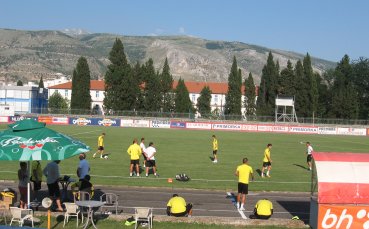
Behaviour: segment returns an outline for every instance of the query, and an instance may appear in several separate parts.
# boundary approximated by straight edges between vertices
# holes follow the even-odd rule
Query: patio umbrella
[[[9,125],[7,130],[0,132],[0,160],[5,161],[22,161],[45,160],[62,160],[90,150],[88,146],[81,142],[68,136],[45,127],[45,123],[38,122],[32,119],[25,119]]]

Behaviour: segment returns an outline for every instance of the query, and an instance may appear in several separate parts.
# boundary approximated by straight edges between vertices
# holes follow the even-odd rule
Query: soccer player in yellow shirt
[[[270,177],[271,163],[272,163],[271,156],[271,152],[272,144],[269,143],[264,151],[263,165],[262,166],[261,177],[264,177],[264,172],[267,168],[266,177]]]
[[[237,205],[237,209],[240,210],[245,210],[244,206],[246,199],[246,195],[248,194],[248,190],[249,178],[251,177],[253,181],[254,179],[253,171],[252,167],[248,165],[248,158],[243,158],[243,164],[237,167],[235,174],[239,178],[238,182],[238,186]]]
[[[218,143],[218,141],[215,135],[212,135],[213,141],[212,140],[213,155],[213,162],[216,163],[218,162],[217,159]]]
[[[97,157],[96,156],[96,154],[100,154],[100,158],[103,158],[104,148],[104,141],[105,133],[102,133],[98,138],[98,150],[95,154],[94,152],[93,158]]]
[[[167,206],[167,215],[170,216],[180,217],[184,216],[188,215],[187,216],[191,217],[192,213],[192,207],[193,207],[191,203],[187,204],[186,203],[185,199],[182,197],[178,196],[178,194],[174,194],[172,198],[168,201]]]
[[[130,156],[130,161],[131,159],[130,166],[130,176],[132,176],[133,169],[134,165],[136,169],[136,174],[139,178],[139,158],[142,153],[141,147],[138,144],[138,143],[137,139],[134,139],[133,142],[133,144],[128,147],[127,152]]]

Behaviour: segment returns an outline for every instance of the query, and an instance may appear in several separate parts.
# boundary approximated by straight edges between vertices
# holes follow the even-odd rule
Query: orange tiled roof
[[[228,90],[228,83],[207,82],[203,82],[185,81],[185,84],[190,94],[191,93],[195,93],[199,94],[204,87],[207,86],[209,87],[213,94],[226,94]],[[105,89],[104,81],[102,80],[91,80],[90,83],[90,88],[91,90],[95,90],[104,91]],[[72,81],[65,83],[49,87],[51,89],[71,89],[72,87]],[[173,89],[177,88],[178,82],[179,81],[174,81],[173,84]],[[242,86],[242,93],[244,93],[244,86]]]

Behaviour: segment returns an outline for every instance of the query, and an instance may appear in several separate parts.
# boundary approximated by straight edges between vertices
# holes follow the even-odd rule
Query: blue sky
[[[95,0],[82,1],[74,0],[62,0],[58,1],[46,0],[23,1],[19,0],[2,0],[0,7],[0,28],[6,28],[28,30],[59,30],[67,28],[80,28],[92,32],[104,32],[125,35],[189,35],[211,40],[239,41],[245,43],[259,45],[274,49],[279,49],[298,52],[304,54],[308,51],[312,56],[338,62],[346,53],[353,60],[363,57],[369,57],[369,0],[311,0],[307,1],[291,0],[257,0],[253,1],[245,0],[135,0],[128,1],[110,0],[99,1]]]

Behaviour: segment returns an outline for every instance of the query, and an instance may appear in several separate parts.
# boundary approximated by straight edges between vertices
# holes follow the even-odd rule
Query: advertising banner
[[[318,127],[318,134],[334,135],[338,134],[337,133],[337,131],[336,127]]]
[[[369,136],[369,128],[367,128],[367,136]]]
[[[52,124],[52,121],[53,117],[51,116],[39,116],[38,119],[39,122],[43,122],[47,124]]]
[[[326,229],[333,228],[369,228],[369,217],[368,219],[369,205],[336,205],[320,204],[318,211],[318,228],[328,228]]]
[[[105,119],[101,118],[98,118],[97,121],[98,125],[101,126],[120,126],[120,119],[115,119],[103,118]]]
[[[148,120],[142,120],[126,119],[121,119],[120,122],[120,126],[125,127],[150,127],[150,121]]]
[[[9,117],[7,116],[0,116],[0,123],[8,123],[9,121]]]
[[[186,124],[186,128],[191,129],[203,129],[210,130],[212,126],[212,124],[210,123],[205,123],[191,122],[187,122]]]
[[[38,118],[37,117],[33,117],[19,116],[9,116],[9,122],[14,122],[26,119],[32,119],[36,121],[38,121]]]
[[[340,135],[353,135],[362,136],[366,136],[367,131],[365,130],[367,129],[361,128],[342,128],[338,127],[337,130],[337,134]]]
[[[289,132],[293,133],[297,133],[312,134],[317,134],[318,132],[318,127],[301,126],[293,126],[289,127]]]
[[[242,131],[258,131],[258,125],[242,125],[241,128]]]
[[[170,121],[168,120],[152,120],[151,123],[150,127],[155,128],[170,128]]]
[[[185,122],[181,122],[171,121],[170,126],[170,128],[186,128],[186,123]]]
[[[69,124],[73,125],[84,126],[98,125],[98,120],[95,118],[69,118]]]
[[[273,125],[273,132],[289,132],[289,126],[279,125]]]
[[[69,122],[69,118],[67,117],[53,117],[52,119],[52,123],[55,124],[68,124]]]
[[[260,125],[259,123],[258,127],[258,131],[261,132],[273,132],[273,126],[269,125]]]
[[[217,130],[236,130],[240,131],[242,129],[241,126],[243,125],[239,124],[231,124],[219,123],[217,124],[212,124],[212,129]]]

